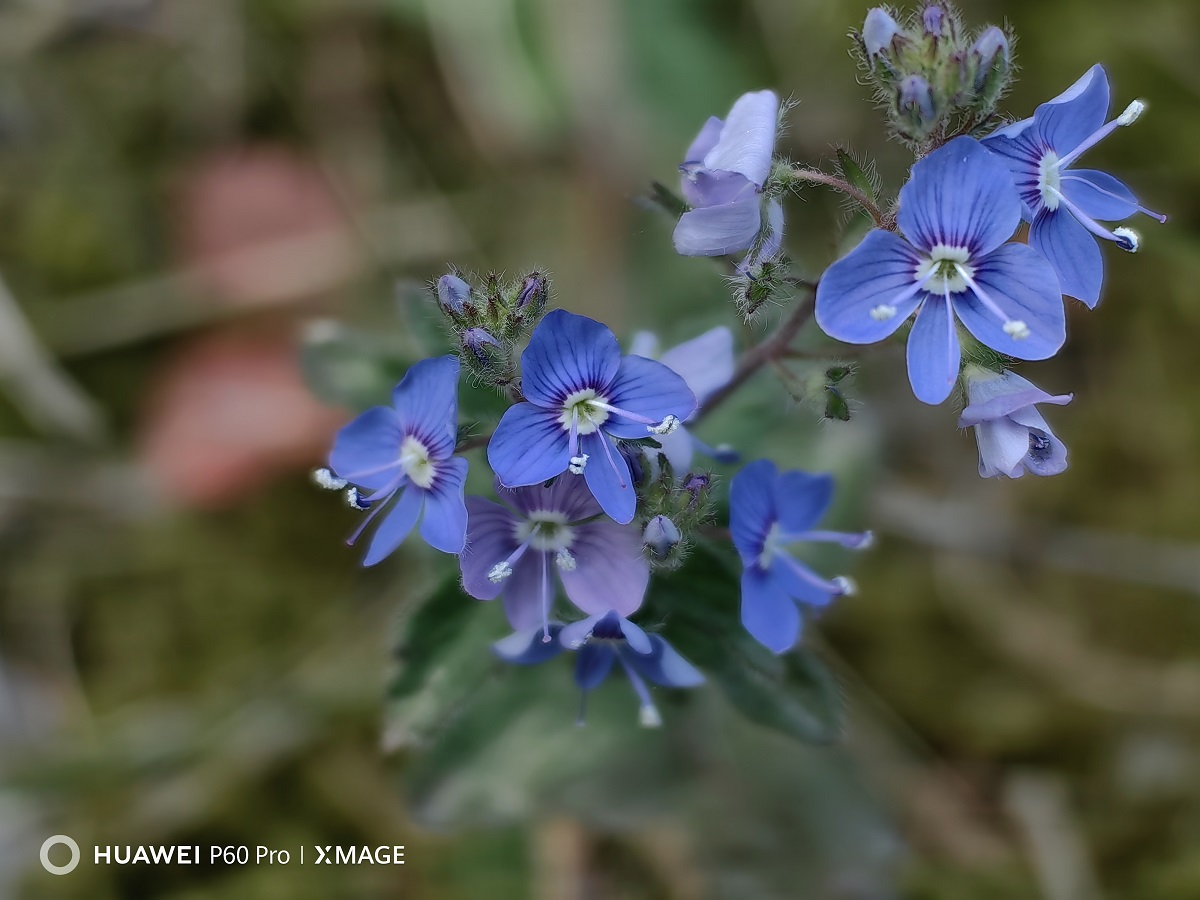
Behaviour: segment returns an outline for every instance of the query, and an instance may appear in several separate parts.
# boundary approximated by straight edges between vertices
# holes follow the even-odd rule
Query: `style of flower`
[[[350,503],[370,512],[347,543],[354,543],[367,526],[386,510],[372,536],[363,564],[371,567],[392,553],[403,541],[420,518],[420,535],[430,546],[447,553],[459,553],[463,547],[468,519],[463,494],[468,462],[453,455],[457,436],[457,392],[460,364],[456,356],[444,356],[415,363],[392,393],[392,407],[373,407],[339,430],[328,462],[334,475],[352,485]]]
[[[766,199],[762,192],[771,169],[779,111],[779,99],[773,91],[765,90],[742,95],[734,104],[726,120],[710,117],[688,150],[681,168],[681,193],[692,209],[681,216],[674,233],[675,250],[684,256],[720,256],[752,248],[759,243],[755,258],[764,259],[777,253],[783,236],[783,207],[777,198]]]
[[[488,444],[488,460],[502,485],[512,488],[542,483],[567,471],[583,479],[605,513],[621,524],[632,521],[636,506],[636,492],[629,465],[613,440],[667,436],[696,409],[695,397],[682,378],[661,363],[636,356],[622,356],[616,338],[607,327],[591,319],[558,309],[547,314],[535,329],[522,356],[522,390],[525,400],[507,409]]]
[[[741,621],[752,637],[777,654],[793,647],[802,627],[797,602],[819,607],[826,605],[835,597],[853,593],[853,583],[841,576],[827,581],[788,553],[787,545],[800,542],[833,542],[852,549],[863,549],[871,544],[871,532],[856,534],[813,530],[831,503],[834,485],[832,476],[793,471],[780,473],[770,460],[759,460],[744,467],[732,480],[730,490],[730,530],[744,567],[741,583]]]
[[[681,377],[694,394],[699,408],[717,391],[725,386],[732,379],[735,368],[733,335],[727,327],[719,326],[659,354],[659,339],[651,332],[639,332],[634,336],[630,351],[632,355],[658,360]],[[689,472],[695,450],[721,462],[736,462],[737,455],[726,448],[714,448],[699,440],[683,426],[671,434],[656,438],[662,449],[647,448],[652,459],[660,452],[666,456],[675,474],[680,477]]]
[[[1119,127],[1133,124],[1145,109],[1145,103],[1135,99],[1118,117],[1106,123],[1110,102],[1110,90],[1105,70],[1097,64],[1064,93],[1038,107],[1032,117],[1007,126],[984,139],[984,145],[1008,163],[1024,204],[1024,217],[1030,222],[1029,243],[1050,261],[1058,275],[1062,291],[1093,308],[1098,302],[1103,280],[1103,256],[1094,237],[1113,242],[1126,251],[1137,251],[1140,241],[1136,232],[1124,227],[1111,229],[1099,223],[1121,221],[1139,212],[1165,223],[1166,217],[1142,207],[1130,189],[1113,177],[1101,171],[1071,168],[1080,157]]]
[[[548,486],[538,485],[511,489],[495,485],[501,503],[474,496],[467,498],[467,542],[459,558],[465,592],[480,600],[491,600],[501,595],[509,622],[518,631],[540,627],[546,640],[550,640],[550,616],[559,581],[572,603],[587,615],[614,610],[628,616],[640,607],[649,581],[649,567],[641,552],[642,536],[636,525],[620,525],[607,518],[581,479],[563,474]]]
[[[819,326],[833,338],[855,344],[873,343],[889,336],[916,312],[907,347],[908,375],[916,397],[924,402],[938,405],[950,395],[958,373],[961,356],[955,316],[978,341],[1008,356],[1031,360],[1051,357],[1065,341],[1065,311],[1054,270],[1039,252],[1021,243],[1006,243],[1020,223],[1021,201],[1005,165],[970,137],[958,137],[915,164],[909,181],[901,191],[898,224],[903,236],[876,228],[849,254],[829,267],[821,278],[816,292],[815,315]]]
[[[1072,400],[1072,395],[1050,395],[1011,371],[996,373],[972,367],[967,371],[968,405],[960,415],[959,428],[974,427],[979,455],[979,472],[982,477],[1005,476],[1016,478],[1027,472],[1040,476],[1058,475],[1068,467],[1066,446],[1057,438],[1036,408],[1037,404],[1065,405]]]
[[[704,683],[703,675],[666,642],[660,635],[647,633],[614,610],[563,626],[557,639],[565,648],[578,651],[574,680],[583,693],[578,723],[583,724],[586,695],[606,679],[615,662],[620,662],[639,699],[639,721],[645,727],[661,726],[661,716],[651,697],[645,680],[665,687],[688,688]]]

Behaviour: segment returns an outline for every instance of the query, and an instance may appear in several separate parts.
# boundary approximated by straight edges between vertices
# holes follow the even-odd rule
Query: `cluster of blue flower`
[[[660,720],[645,682],[677,687],[696,686],[704,677],[657,634],[648,634],[629,620],[643,606],[652,569],[670,558],[702,519],[712,475],[692,467],[697,453],[731,463],[734,453],[702,444],[685,426],[736,377],[732,333],[720,327],[660,355],[652,335],[639,335],[626,355],[608,326],[563,310],[544,311],[549,288],[537,272],[505,291],[494,277],[481,289],[452,273],[439,278],[435,293],[462,352],[414,364],[393,393],[392,406],[369,409],[339,432],[321,483],[342,490],[367,516],[352,542],[375,520],[364,562],[373,566],[395,550],[415,527],[431,547],[458,556],[464,590],[479,601],[500,598],[514,633],[493,647],[502,659],[527,665],[575,650],[575,679],[586,697],[619,661],[638,695],[643,724]],[[1007,359],[1038,360],[1053,356],[1065,342],[1064,293],[1094,308],[1101,292],[1102,262],[1095,236],[1136,251],[1139,237],[1130,229],[1099,224],[1147,212],[1124,185],[1105,173],[1071,168],[1084,152],[1143,111],[1139,101],[1108,122],[1109,86],[1099,65],[1028,119],[982,134],[946,133],[943,90],[937,79],[897,69],[913,42],[947,41],[957,26],[938,5],[923,11],[914,37],[882,10],[871,10],[859,39],[864,60],[895,93],[895,125],[911,139],[928,140],[891,214],[872,207],[877,227],[823,274],[815,288],[814,319],[830,338],[859,345],[885,340],[913,318],[907,341],[908,374],[916,398],[931,405],[945,402],[960,379],[969,398],[959,425],[976,429],[981,475],[1055,474],[1066,468],[1066,452],[1036,408],[1040,404],[1066,404],[1071,395],[1050,396],[1006,368]],[[725,118],[707,120],[681,165],[681,192],[688,208],[674,228],[675,249],[688,256],[744,255],[734,270],[750,284],[782,259],[783,195],[806,177],[774,156],[782,104],[772,91],[742,95]],[[757,461],[743,467],[729,482],[729,534],[742,562],[741,620],[750,635],[776,654],[794,647],[802,627],[802,607],[819,608],[853,589],[848,578],[823,578],[788,552],[798,542],[833,542],[853,550],[869,546],[871,533],[849,534],[817,529],[832,500],[834,480]],[[512,400],[485,446],[498,500],[463,495],[468,465],[459,436],[458,389],[463,365]],[[994,27],[948,60],[964,72],[971,104],[995,103],[1009,66],[1007,37]],[[581,617],[564,624],[556,618],[558,586]],[[989,369],[964,345],[993,350]],[[1027,243],[1013,240],[1023,220],[1029,223]]]

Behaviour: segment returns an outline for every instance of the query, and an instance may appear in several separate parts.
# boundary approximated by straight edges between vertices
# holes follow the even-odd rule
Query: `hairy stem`
[[[857,201],[868,213],[879,228],[890,230],[894,227],[889,218],[872,198],[864,192],[843,179],[814,169],[800,168],[793,168],[790,173],[796,179],[833,188]]]

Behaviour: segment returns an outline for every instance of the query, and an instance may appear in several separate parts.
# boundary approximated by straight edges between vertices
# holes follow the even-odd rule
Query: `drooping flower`
[[[535,329],[522,356],[522,390],[526,400],[507,409],[488,444],[488,459],[502,485],[516,487],[538,484],[569,470],[574,475],[582,475],[604,512],[621,524],[632,521],[636,505],[636,493],[628,463],[613,440],[666,436],[695,410],[695,397],[682,378],[661,363],[636,356],[622,356],[616,339],[607,327],[591,319],[558,309],[547,314]]]
[[[907,347],[908,373],[915,395],[924,402],[937,405],[948,397],[958,373],[961,356],[955,317],[982,343],[1002,353],[1022,359],[1043,359],[1053,355],[1065,340],[1065,311],[1053,268],[1037,251],[1021,243],[1005,243],[1021,221],[1021,201],[1004,164],[970,137],[958,137],[915,164],[910,181],[901,189],[898,222],[903,236],[876,228],[848,255],[831,265],[821,278],[816,292],[815,315],[820,327],[834,339],[863,345],[888,337],[916,312]]]
[[[778,251],[783,235],[783,208],[778,199],[766,199],[762,193],[771,168],[779,111],[779,99],[773,91],[765,90],[742,95],[734,104],[726,120],[710,117],[689,149],[680,168],[682,196],[692,208],[681,217],[673,234],[676,251],[685,256],[719,256],[746,250],[761,241],[755,258],[768,258]]]
[[[540,626],[548,640],[550,616],[559,581],[571,602],[587,615],[614,609],[626,616],[640,608],[649,579],[649,567],[641,552],[642,540],[637,526],[616,524],[605,516],[583,481],[569,474],[557,477],[548,487],[541,484],[513,489],[495,485],[501,504],[479,497],[467,497],[467,542],[460,556],[464,588],[472,596],[485,601],[501,596],[510,623],[517,632]]]
[[[979,455],[979,472],[982,477],[1005,476],[1016,478],[1026,472],[1041,476],[1057,475],[1067,468],[1067,448],[1054,434],[1035,406],[1042,403],[1065,405],[1071,401],[1072,395],[1050,395],[1009,370],[1000,374],[973,367],[967,371],[968,405],[961,414],[959,428],[974,426]]]
[[[833,542],[852,549],[863,549],[871,543],[871,532],[856,534],[813,530],[830,505],[834,484],[832,476],[793,471],[780,473],[770,460],[759,460],[744,467],[732,480],[730,490],[730,530],[744,567],[741,583],[741,621],[752,637],[777,654],[793,647],[800,633],[801,620],[797,602],[819,607],[853,591],[852,582],[841,576],[827,581],[788,553],[787,545],[799,542]]]
[[[455,356],[444,356],[415,363],[392,393],[392,407],[373,407],[339,430],[328,462],[335,476],[353,485],[352,503],[370,513],[348,541],[352,544],[373,520],[386,510],[372,536],[363,564],[370,567],[391,554],[403,541],[420,518],[420,536],[435,549],[456,554],[463,549],[467,520],[463,491],[468,465],[467,460],[453,456],[457,435],[457,392],[460,364]]]
[[[633,337],[630,354],[651,359],[657,359],[681,377],[694,394],[699,408],[717,391],[725,386],[733,376],[735,368],[733,336],[727,327],[719,326],[660,354],[658,338],[650,332],[639,332]],[[695,450],[722,462],[735,462],[738,456],[726,448],[713,448],[698,439],[683,426],[671,434],[656,438],[662,449],[648,451],[653,458],[660,452],[666,456],[675,474],[681,477],[689,471]]]
[[[615,662],[620,662],[639,699],[639,720],[644,727],[658,727],[662,719],[643,679],[662,686],[681,688],[694,687],[704,682],[703,675],[667,643],[660,635],[647,633],[614,610],[563,626],[558,640],[565,648],[578,651],[575,679],[584,695],[578,723],[583,724],[586,695],[605,680]]]
[[[1166,217],[1142,207],[1132,192],[1122,182],[1101,171],[1072,168],[1081,156],[1119,127],[1130,125],[1143,113],[1146,104],[1136,99],[1119,116],[1106,123],[1110,102],[1108,78],[1102,66],[1096,65],[1062,94],[1038,107],[1032,117],[1002,128],[984,140],[985,146],[1003,159],[1011,169],[1024,204],[1024,216],[1030,223],[1029,244],[1042,253],[1056,269],[1063,292],[1094,308],[1099,299],[1103,278],[1103,256],[1093,235],[1132,252],[1138,249],[1140,237],[1129,228],[1109,228],[1100,223],[1122,221],[1139,212],[1165,223]]]

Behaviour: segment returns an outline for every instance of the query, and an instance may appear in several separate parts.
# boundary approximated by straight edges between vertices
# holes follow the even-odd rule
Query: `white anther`
[[[356,487],[349,487],[344,494],[347,505],[352,508],[361,510],[360,502],[360,496]]]
[[[571,457],[569,463],[569,470],[572,474],[579,475],[583,474],[589,457],[587,454],[580,454],[579,456]]]
[[[560,570],[567,572],[573,571],[577,568],[577,563],[576,559],[567,548],[560,548],[556,554],[556,563]]]
[[[493,566],[488,574],[488,579],[493,583],[499,583],[512,575],[513,571],[512,567],[507,561],[503,561]]]
[[[1141,100],[1133,100],[1116,120],[1119,126],[1128,126],[1134,123],[1144,112],[1146,108],[1146,103]]]
[[[348,483],[346,479],[340,478],[333,474],[331,470],[327,468],[317,468],[312,473],[312,479],[315,484],[323,489],[332,490],[340,490],[346,487]]]
[[[840,596],[852,596],[857,593],[857,586],[850,578],[843,576],[838,576],[832,579],[833,584],[837,587]]]
[[[1136,231],[1127,227],[1119,227],[1113,230],[1113,234],[1118,238],[1118,246],[1124,249],[1128,252],[1135,253],[1140,249],[1141,243],[1141,235]]]
[[[861,536],[859,541],[853,548],[857,550],[866,550],[872,547],[875,542],[875,537],[873,531],[865,531]]]
[[[672,434],[679,428],[680,424],[679,418],[673,415],[668,415],[659,425],[653,426],[647,426],[647,430],[651,433],[657,435],[664,436]]]
[[[1004,323],[1003,328],[1004,332],[1016,340],[1022,340],[1028,338],[1032,332],[1024,321],[1018,320],[1009,320]]]
[[[639,722],[642,727],[651,728],[659,728],[662,724],[661,715],[655,706],[651,704],[643,705],[639,708]]]
[[[884,304],[880,304],[870,310],[870,315],[872,319],[882,322],[887,321],[896,316],[898,310],[895,306]]]

